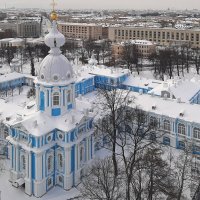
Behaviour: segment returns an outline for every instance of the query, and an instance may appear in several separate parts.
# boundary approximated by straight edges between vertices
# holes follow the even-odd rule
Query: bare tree
[[[124,192],[123,188],[122,179],[119,177],[113,176],[114,172],[112,161],[110,158],[107,158],[103,160],[98,160],[89,170],[88,175],[83,179],[82,184],[80,188],[81,194],[81,199],[96,200],[124,200]]]
[[[121,125],[123,118],[123,112],[124,110],[132,101],[128,91],[123,90],[119,90],[115,88],[111,90],[105,90],[105,88],[98,90],[98,94],[97,96],[98,100],[96,103],[96,105],[99,110],[101,114],[105,116],[100,122],[96,124],[96,128],[99,133],[100,131],[100,137],[106,137],[111,146],[107,147],[112,151],[112,159],[114,167],[114,173],[116,177],[118,174],[118,168],[116,152],[117,144],[116,145],[117,139],[117,133],[118,129]]]
[[[186,143],[185,149],[181,151],[179,156],[178,157],[174,159],[173,173],[174,173],[175,181],[174,179],[177,189],[178,193],[177,194],[177,200],[181,200],[184,196],[184,191],[189,189],[191,182],[192,173],[191,175],[192,159],[192,147],[191,145]]]
[[[172,172],[171,174],[171,169],[168,162],[162,158],[163,152],[160,147],[161,146],[155,145],[157,146],[151,146],[145,153],[143,160],[145,171],[145,178],[144,180],[146,184],[144,187],[145,193],[146,198],[149,200],[166,198],[167,197],[171,199],[176,198],[177,194],[177,192],[176,187],[173,181],[174,178]]]

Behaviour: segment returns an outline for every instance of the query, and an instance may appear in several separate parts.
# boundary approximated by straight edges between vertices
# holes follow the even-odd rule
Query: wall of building
[[[58,30],[67,38],[74,38],[87,40],[91,39],[92,40],[98,40],[102,39],[102,26],[98,25],[92,24],[69,23],[58,23]]]
[[[112,41],[120,42],[130,40],[134,40],[136,39],[143,40],[145,39],[156,43],[162,45],[168,45],[177,44],[181,45],[182,44],[187,44],[192,46],[193,47],[200,47],[200,29],[184,29],[164,28],[158,28],[138,27],[109,27],[109,39]]]

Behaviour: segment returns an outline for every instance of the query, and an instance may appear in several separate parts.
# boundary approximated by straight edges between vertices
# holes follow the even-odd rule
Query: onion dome
[[[45,44],[49,47],[50,47],[49,55],[46,56],[42,62],[39,69],[38,74],[38,81],[40,82],[55,83],[56,85],[61,84],[67,84],[71,82],[73,82],[73,70],[71,65],[67,58],[63,55],[61,54],[60,47],[64,45],[65,43],[65,38],[63,34],[62,34],[58,31],[56,22],[54,19],[52,28],[50,32],[46,35],[45,40]]]

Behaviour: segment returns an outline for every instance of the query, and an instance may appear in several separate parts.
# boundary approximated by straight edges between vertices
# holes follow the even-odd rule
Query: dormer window
[[[59,106],[60,97],[59,96],[59,92],[55,92],[53,95],[53,106]]]

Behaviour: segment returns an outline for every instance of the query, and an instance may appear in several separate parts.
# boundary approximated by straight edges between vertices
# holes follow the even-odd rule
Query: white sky
[[[72,8],[83,9],[87,8],[92,9],[90,8],[97,9],[150,9],[168,9],[166,8],[175,9],[200,9],[200,0],[56,0],[58,6],[56,7],[65,9]],[[0,0],[0,8],[2,8],[6,5],[8,7],[14,6],[17,8],[31,8],[29,7],[38,8],[49,8],[52,1],[53,0]]]

